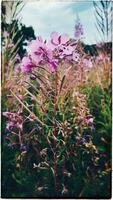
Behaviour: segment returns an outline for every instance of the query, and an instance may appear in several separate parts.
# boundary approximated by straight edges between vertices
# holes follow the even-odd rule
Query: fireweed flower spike
[[[74,36],[76,39],[80,39],[83,34],[83,27],[81,23],[79,22],[77,22],[75,26],[75,29]]]
[[[8,117],[8,121],[6,129],[7,128],[9,130],[11,130],[15,127],[20,130],[24,129],[23,128],[23,124],[22,123],[23,119],[21,115],[17,113],[5,112],[3,112],[3,117],[4,115],[7,119]]]
[[[50,69],[50,70],[53,74],[56,70],[59,63],[60,62],[62,63],[66,61],[66,62],[70,62],[68,61],[72,60],[76,62],[77,62],[79,58],[79,55],[76,51],[75,53],[76,45],[74,45],[72,46],[69,42],[68,35],[66,34],[59,35],[57,32],[53,32],[51,35],[51,37],[50,41],[46,42],[46,41],[41,38],[43,37],[37,37],[37,39],[32,41],[28,44],[28,56],[25,56],[22,60],[22,71],[28,73],[30,73],[34,67],[38,65],[38,66],[42,65],[40,66],[48,65]]]

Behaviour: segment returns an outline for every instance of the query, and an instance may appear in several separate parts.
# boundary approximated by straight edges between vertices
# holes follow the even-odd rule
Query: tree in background
[[[35,35],[34,30],[31,26],[27,27],[21,23],[20,24],[19,20],[13,20],[11,24],[2,24],[2,28],[3,30],[7,30],[10,34],[10,38],[12,38],[12,41],[15,46],[16,44],[16,49],[14,49],[18,51],[17,52],[21,58],[22,58],[26,51],[25,46],[28,44],[26,43],[36,38]],[[14,31],[15,35],[13,37],[13,33]],[[13,32],[11,31],[13,28]],[[18,43],[17,45],[17,41],[19,41]]]
[[[10,2],[3,1],[2,4],[2,24],[1,29],[2,27],[2,34],[5,30],[6,31],[9,33],[9,37],[12,41],[12,43],[17,47],[13,50],[16,51],[18,55],[22,58],[26,51],[25,47],[28,41],[30,41],[36,38],[35,35],[33,28],[31,26],[27,27],[23,24],[21,23],[21,19],[19,17],[20,11],[23,9],[24,5],[23,1],[19,1],[15,2],[9,1]]]

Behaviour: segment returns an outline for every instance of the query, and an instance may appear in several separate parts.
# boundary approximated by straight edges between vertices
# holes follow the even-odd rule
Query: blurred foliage
[[[12,42],[16,47],[14,51],[18,50],[17,51],[17,55],[18,53],[21,58],[22,58],[26,52],[26,48],[25,47],[27,46],[27,42],[32,41],[30,40],[36,39],[33,28],[29,26],[30,27],[27,27],[21,23],[18,19],[13,19],[15,20],[12,20],[11,24],[8,24],[3,22],[1,28],[2,26],[2,31],[6,30],[7,32],[11,34],[9,36],[12,41]],[[18,43],[16,42],[19,41]],[[20,39],[21,37],[21,41]]]
[[[5,167],[2,168],[3,179],[2,184],[2,195],[5,197],[53,197],[57,196],[64,197],[82,197],[87,198],[91,197],[96,198],[110,198],[111,157],[110,153],[111,151],[111,85],[108,87],[104,87],[108,84],[103,84],[102,88],[97,85],[91,87],[89,81],[89,87],[82,87],[82,91],[84,94],[75,91],[71,97],[70,88],[73,87],[72,81],[70,81],[69,93],[64,94],[67,90],[62,89],[57,108],[57,119],[63,127],[58,124],[57,131],[58,134],[56,140],[57,148],[57,174],[58,182],[57,195],[54,189],[54,143],[52,121],[50,121],[54,118],[53,107],[54,105],[52,96],[49,96],[49,101],[43,97],[44,94],[38,88],[38,93],[36,92],[36,88],[32,88],[37,86],[37,82],[33,79],[27,89],[23,86],[27,93],[26,94],[23,102],[27,105],[31,105],[31,111],[42,120],[43,120],[44,124],[48,124],[48,127],[39,125],[41,124],[31,116],[24,107],[22,113],[29,119],[24,122],[23,129],[23,142],[25,146],[25,149],[21,151],[18,143],[11,144],[5,137],[15,140],[12,136],[11,132],[6,132],[4,136],[5,144],[2,157],[3,157],[3,162]],[[92,126],[87,127],[81,120],[81,117],[86,116],[91,113],[94,118],[94,127]],[[72,68],[70,74],[68,74],[67,79],[62,87],[62,88],[66,88],[67,82],[69,86],[68,75],[70,80],[72,75],[74,72]],[[40,104],[42,104],[44,109],[46,109],[47,117],[38,104],[37,99],[39,99]],[[63,71],[57,74],[63,78]],[[54,89],[54,78],[51,84]],[[6,168],[10,169],[6,174],[5,172]],[[16,142],[18,139],[18,134],[16,137]]]
[[[111,70],[111,66],[112,66],[111,62],[106,60],[106,57],[109,57],[109,55],[106,56],[106,52],[104,50],[104,55],[103,60],[98,67],[96,64],[89,76],[89,81],[86,85],[86,87],[83,87],[83,91],[87,96],[87,104],[90,111],[94,118],[94,123],[95,131],[93,135],[93,141],[97,147],[100,158],[99,163],[101,170],[99,170],[99,179],[95,180],[95,184],[97,184],[96,188],[98,188],[98,190],[103,191],[103,196],[105,196],[105,198],[108,198],[107,194],[110,193],[111,189],[110,185],[111,181],[111,156],[112,148],[111,144],[112,136],[112,87]],[[98,193],[95,193],[95,198],[97,194]],[[93,182],[92,185],[93,187]],[[92,194],[92,189],[91,192]]]

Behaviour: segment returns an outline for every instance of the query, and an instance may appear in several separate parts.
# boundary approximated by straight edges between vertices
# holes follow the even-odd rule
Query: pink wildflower
[[[26,56],[22,59],[22,71],[25,72],[31,72],[31,71],[35,66],[32,62],[30,58]]]
[[[57,66],[59,62],[66,62],[71,60],[78,61],[79,55],[75,53],[75,46],[68,43],[68,39],[67,34],[64,34],[60,35],[56,32],[53,32],[51,36],[51,40],[48,42],[44,41],[41,37],[37,37],[37,39],[30,42],[28,46],[29,46],[29,51],[28,53],[29,57],[24,57],[22,61],[22,67],[24,72],[31,72],[31,70],[34,66],[33,62],[34,63],[37,65],[45,65],[47,64],[49,66],[52,73],[56,71]]]
[[[12,129],[14,126],[14,122],[8,122],[6,128],[8,130],[12,130]]]
[[[48,61],[52,59],[52,50],[48,48],[48,47],[41,37],[36,38],[38,39],[32,41],[29,45],[30,54],[33,61],[37,63],[38,64],[44,64],[48,63]]]
[[[55,46],[67,44],[65,43],[68,41],[68,37],[67,34],[63,34],[59,36],[57,32],[53,32],[51,35],[51,43]]]
[[[6,128],[9,130],[13,130],[11,129],[16,128],[22,130],[23,126],[23,119],[21,115],[17,113],[5,112],[3,112],[3,116],[4,116],[8,118],[8,122]]]
[[[73,54],[75,50],[75,46],[72,46],[66,42],[68,42],[68,35],[66,34],[59,35],[57,32],[53,32],[51,35],[51,41],[47,44],[49,44],[51,49],[55,51],[55,56],[58,58],[62,59],[62,61],[68,60],[66,61],[73,60]]]
[[[75,30],[74,35],[76,39],[79,39],[83,34],[83,27],[81,23],[80,22],[77,22],[76,26],[75,24]]]
[[[59,49],[59,53],[61,50],[61,53],[60,58],[64,58],[73,54],[74,50],[75,49],[71,46],[69,45],[65,46],[67,45],[63,46],[62,45]]]
[[[52,74],[53,73],[56,71],[57,65],[55,62],[56,61],[51,61],[49,64]]]
[[[7,117],[8,119],[11,115],[11,112],[3,112],[3,116]]]

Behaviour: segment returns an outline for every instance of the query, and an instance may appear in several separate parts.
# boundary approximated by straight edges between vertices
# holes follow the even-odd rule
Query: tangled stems
[[[54,160],[54,181],[55,191],[57,194],[57,183],[58,185],[57,176],[57,161],[56,146],[56,138],[57,134],[56,129],[56,113],[57,115],[56,110],[56,108],[57,104],[56,106],[57,102],[57,71],[55,71],[55,89],[54,104],[54,149],[55,153]]]

